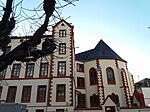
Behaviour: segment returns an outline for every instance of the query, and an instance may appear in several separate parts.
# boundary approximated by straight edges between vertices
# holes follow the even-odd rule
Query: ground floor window
[[[44,109],[37,109],[36,112],[44,112]]]
[[[78,94],[78,102],[77,107],[85,107],[85,94]]]
[[[98,107],[99,105],[98,95],[94,94],[91,96],[90,97],[90,101],[91,107]]]
[[[56,109],[56,112],[65,112],[64,109]]]

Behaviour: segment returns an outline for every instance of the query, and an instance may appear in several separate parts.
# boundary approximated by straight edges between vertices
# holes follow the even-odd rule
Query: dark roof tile
[[[83,61],[87,61],[97,59],[97,58],[102,59],[116,59],[122,61],[123,61],[127,62],[124,60],[110,48],[103,40],[100,40],[99,42],[94,49],[89,50],[81,53],[76,54],[76,60]]]

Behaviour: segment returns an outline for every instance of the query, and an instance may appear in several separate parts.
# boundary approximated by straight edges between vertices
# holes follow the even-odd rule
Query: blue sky
[[[78,2],[74,2],[76,6],[71,5],[66,7],[62,9],[62,15],[61,15],[64,19],[69,18],[65,21],[72,23],[74,25],[75,39],[75,46],[80,48],[76,48],[76,53],[77,53],[94,48],[96,45],[100,40],[101,39],[105,42],[118,54],[124,59],[128,62],[128,66],[129,70],[134,76],[135,82],[140,80],[144,78],[150,78],[149,64],[150,62],[150,29],[148,29],[148,26],[150,26],[150,0],[79,0]],[[25,8],[26,7],[31,8],[35,7],[44,0],[24,0],[23,4]],[[17,1],[19,0],[14,0]]]
[[[85,0],[81,0],[78,2],[76,2],[76,7],[70,6],[62,10],[64,18],[66,17],[72,16],[66,21],[71,22],[72,22],[75,27],[75,43],[76,47],[78,47],[75,52],[81,52],[89,49],[94,48],[100,39],[104,40],[112,49],[124,59],[127,60],[129,70],[134,76],[135,81],[138,81],[144,78],[150,78],[149,64],[150,62],[150,29],[148,29],[148,26],[150,26],[150,0]]]

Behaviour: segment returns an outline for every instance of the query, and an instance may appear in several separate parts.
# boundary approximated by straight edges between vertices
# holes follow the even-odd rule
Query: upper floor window
[[[82,64],[77,63],[77,72],[84,72],[84,65]]]
[[[6,69],[4,69],[4,70],[0,72],[0,78],[5,78],[6,73]]]
[[[90,103],[91,107],[98,107],[99,105],[98,95],[94,94],[91,96],[90,97]]]
[[[10,103],[14,103],[15,101],[16,94],[17,88],[17,86],[11,86],[8,88],[7,99],[6,101]]]
[[[22,102],[30,102],[31,90],[31,86],[25,86],[23,87],[22,98]]]
[[[58,62],[58,75],[65,75],[66,73],[66,62],[64,61],[60,61],[62,62]]]
[[[66,37],[66,30],[59,30],[59,37]]]
[[[48,63],[41,63],[40,68],[40,77],[44,77],[48,76]]]
[[[56,101],[59,102],[65,102],[65,84],[59,84],[57,85],[56,96]]]
[[[116,84],[115,80],[114,71],[111,67],[108,67],[106,70],[107,78],[108,84]]]
[[[34,71],[34,63],[27,63],[26,66],[26,77],[33,77]]]
[[[40,85],[38,86],[37,95],[37,102],[45,102],[46,94],[46,85]]]
[[[66,54],[66,43],[60,43],[59,46],[59,54]]]
[[[95,68],[91,68],[89,72],[90,78],[90,85],[96,85],[97,83],[97,73]]]
[[[80,88],[85,88],[85,85],[84,78],[80,77],[77,77],[77,87]]]
[[[18,78],[20,73],[21,68],[21,64],[13,64],[12,75],[10,76]]]

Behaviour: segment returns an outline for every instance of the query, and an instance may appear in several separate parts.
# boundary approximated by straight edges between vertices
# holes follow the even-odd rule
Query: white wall
[[[142,87],[142,91],[144,96],[145,104],[150,106],[150,87]]]

